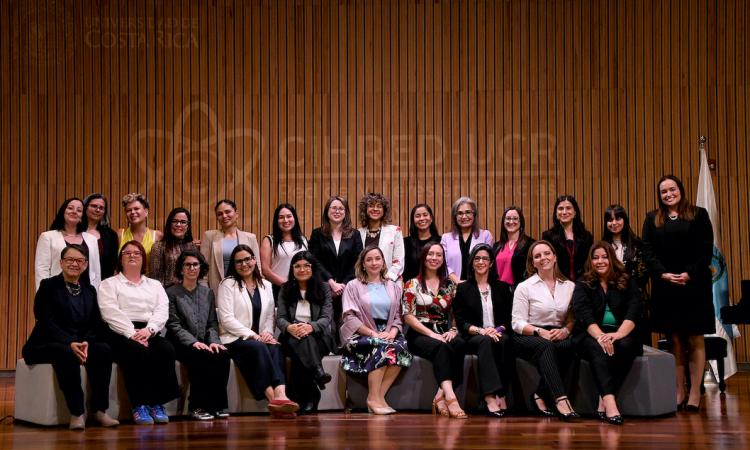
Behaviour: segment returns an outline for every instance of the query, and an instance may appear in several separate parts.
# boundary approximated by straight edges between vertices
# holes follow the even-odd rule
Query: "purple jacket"
[[[377,331],[377,327],[372,316],[367,285],[355,278],[347,284],[342,295],[342,324],[340,330],[340,342],[341,346],[345,345],[362,325]],[[385,280],[384,285],[387,293],[391,300],[389,316],[387,323],[387,330],[394,326],[402,333],[401,300],[402,289],[397,284],[390,280]]]
[[[449,275],[455,273],[457,277],[461,278],[461,254],[459,242],[459,237],[452,232],[446,232],[441,239],[441,244],[444,250]],[[487,229],[479,229],[479,237],[473,236],[470,246],[470,252],[478,243],[485,243],[492,246],[494,242],[492,234]]]

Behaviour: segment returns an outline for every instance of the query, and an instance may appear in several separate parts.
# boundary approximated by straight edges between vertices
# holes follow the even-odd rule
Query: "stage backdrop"
[[[195,235],[216,226],[211,207],[219,198],[234,198],[239,203],[243,229],[266,235],[277,202],[295,203],[306,234],[318,224],[323,203],[331,193],[347,196],[353,204],[365,191],[381,191],[393,199],[394,222],[406,228],[410,205],[425,200],[436,209],[439,229],[448,230],[450,203],[462,194],[478,199],[481,223],[495,233],[503,206],[515,204],[525,209],[528,231],[537,238],[550,224],[555,195],[569,192],[579,197],[586,225],[600,237],[604,207],[618,201],[628,209],[639,232],[645,213],[656,206],[655,181],[666,172],[681,176],[694,200],[699,166],[698,135],[708,136],[708,157],[716,160],[715,181],[732,298],[739,299],[741,278],[750,278],[748,238],[750,117],[750,2],[738,1],[346,1],[342,0],[78,1],[17,0],[0,2],[0,139],[2,184],[0,222],[0,368],[13,368],[33,322],[33,257],[37,236],[48,227],[61,200],[97,191],[110,197],[114,225],[125,223],[118,199],[127,192],[141,191],[151,200],[150,225],[161,228],[169,208],[182,205],[193,211]],[[748,361],[748,337],[735,342],[739,361]]]

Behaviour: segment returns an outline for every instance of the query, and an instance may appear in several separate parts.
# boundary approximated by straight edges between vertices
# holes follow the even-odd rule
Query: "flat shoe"
[[[81,415],[79,416],[71,416],[69,427],[70,430],[84,430],[85,428],[85,415]]]
[[[269,402],[268,407],[269,411],[279,413],[294,413],[299,410],[299,405],[291,400],[274,400]]]
[[[119,425],[119,421],[113,418],[106,413],[102,411],[97,411],[95,417],[97,422],[104,427],[113,427]]]

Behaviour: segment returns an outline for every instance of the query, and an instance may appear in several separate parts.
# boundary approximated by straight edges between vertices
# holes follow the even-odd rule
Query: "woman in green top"
[[[597,411],[600,418],[606,422],[616,425],[622,425],[623,421],[615,400],[615,395],[629,372],[635,357],[642,354],[642,347],[634,331],[641,315],[641,293],[635,282],[631,279],[609,243],[600,240],[590,248],[584,274],[576,284],[572,300],[574,314],[576,321],[573,333],[573,340],[581,356],[589,362],[600,397]]]

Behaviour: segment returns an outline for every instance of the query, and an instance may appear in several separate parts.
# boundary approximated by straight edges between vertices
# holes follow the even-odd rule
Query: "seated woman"
[[[98,301],[102,317],[110,329],[108,338],[115,360],[123,372],[125,385],[131,403],[135,424],[169,423],[169,418],[162,405],[179,396],[178,385],[175,370],[175,351],[170,342],[159,334],[165,325],[169,314],[169,302],[166,292],[158,281],[145,276],[146,251],[138,241],[125,242],[121,249],[116,270],[118,274],[103,281],[98,290]]]
[[[119,250],[119,245],[117,233],[110,227],[108,203],[107,199],[102,193],[92,193],[83,199],[84,211],[82,219],[86,232],[97,239],[99,254],[99,258],[101,269],[101,280],[108,278],[114,274]]]
[[[441,244],[444,249],[450,278],[454,283],[459,284],[467,279],[468,268],[470,264],[469,255],[472,249],[480,243],[493,245],[493,237],[489,230],[481,229],[479,225],[479,211],[476,202],[468,197],[461,197],[453,203],[451,210],[451,220],[452,230],[442,235]]]
[[[567,397],[565,384],[561,375],[571,367],[575,360],[574,347],[570,338],[573,324],[569,308],[575,284],[564,277],[558,270],[555,250],[549,242],[540,240],[531,245],[527,260],[527,272],[532,275],[517,286],[515,291],[512,312],[513,341],[517,356],[534,364],[540,373],[540,383],[533,399],[540,413],[546,416],[555,415],[546,405],[546,401],[553,400],[561,420],[568,421],[576,420],[580,417],[573,409]]]
[[[256,399],[266,398],[269,402],[268,408],[273,417],[284,418],[294,418],[300,405],[288,399],[286,392],[284,369],[284,360],[279,343],[274,337],[274,304],[270,282],[262,279],[256,260],[256,255],[248,245],[238,244],[232,251],[227,276],[219,286],[217,298],[217,308],[220,325],[220,338]]]
[[[603,241],[598,241],[591,247],[584,275],[576,284],[573,296],[573,309],[576,320],[573,339],[581,356],[590,362],[593,376],[600,395],[598,410],[599,417],[610,424],[622,425],[623,421],[616,404],[615,395],[629,372],[635,357],[642,354],[642,347],[634,331],[640,316],[640,291],[634,281],[629,277],[611,245]]]
[[[176,260],[174,277],[181,282],[166,289],[169,300],[169,318],[167,322],[167,338],[173,343],[176,353],[177,359],[187,367],[190,381],[189,409],[194,420],[211,420],[215,418],[226,418],[230,415],[225,410],[228,404],[226,387],[229,375],[230,358],[226,348],[220,342],[214,294],[207,286],[197,282],[208,272],[208,265],[197,249],[183,251]]]
[[[126,228],[118,230],[119,241],[121,250],[127,242],[135,241],[141,244],[144,249],[146,255],[144,261],[145,269],[148,269],[148,263],[153,245],[162,239],[162,232],[148,228],[147,221],[149,214],[149,202],[143,194],[137,193],[130,193],[122,197],[122,204],[128,224]]]
[[[178,207],[169,212],[165,222],[162,240],[154,243],[149,261],[149,276],[161,282],[165,289],[180,282],[178,275],[182,269],[175,263],[182,252],[190,250],[198,250],[193,241],[190,212],[186,208]]]
[[[380,193],[367,193],[360,201],[358,207],[360,226],[359,231],[363,248],[371,246],[378,246],[381,250],[387,270],[386,277],[395,282],[401,283],[405,253],[403,237],[400,227],[390,224],[391,216],[391,204],[389,199]]]
[[[497,273],[493,265],[493,255],[491,247],[486,244],[478,244],[470,254],[470,264],[468,268],[467,281],[459,285],[453,305],[457,325],[467,343],[467,353],[476,354],[478,359],[479,389],[484,401],[484,412],[486,416],[500,418],[506,415],[508,407],[505,396],[508,392],[513,364],[510,348],[511,332],[510,325],[512,302],[511,286],[497,279]]]
[[[345,371],[360,374],[366,373],[368,378],[368,388],[367,407],[371,413],[382,415],[392,414],[397,412],[386,403],[385,396],[402,367],[408,367],[411,363],[412,356],[407,350],[402,331],[401,306],[400,307],[401,289],[393,280],[387,278],[388,270],[382,252],[379,247],[373,245],[364,249],[359,256],[355,265],[356,278],[346,285],[342,300],[343,304],[342,325],[340,331],[340,339],[342,347],[342,366]]]
[[[83,202],[77,198],[71,198],[64,201],[60,207],[48,231],[41,233],[37,243],[35,257],[35,282],[37,291],[42,280],[60,274],[62,270],[59,257],[63,249],[68,245],[75,244],[82,246],[88,253],[91,259],[87,265],[87,270],[83,271],[84,280],[88,280],[92,286],[97,287],[101,281],[101,269],[99,255],[99,248],[95,237],[86,232],[86,226],[82,223],[83,211]]]
[[[112,358],[110,347],[101,340],[103,329],[95,289],[87,283],[80,283],[80,276],[88,266],[88,251],[80,245],[73,244],[62,249],[60,261],[62,273],[53,277],[42,280],[34,302],[35,325],[29,338],[22,351],[25,362],[29,365],[51,363],[71,415],[70,429],[81,430],[85,429],[85,415],[84,394],[81,388],[80,366],[85,365],[91,390],[91,405],[97,421],[105,427],[116,426],[119,422],[107,415]]]
[[[272,228],[272,234],[266,235],[262,240],[260,250],[261,272],[265,279],[272,283],[275,300],[277,298],[279,289],[287,280],[292,257],[297,253],[307,249],[308,243],[302,231],[295,208],[290,203],[282,203],[276,207],[273,217]]]
[[[413,354],[431,361],[435,378],[439,386],[433,402],[433,414],[437,411],[440,415],[463,419],[468,417],[459,404],[453,389],[463,383],[464,341],[459,335],[450,315],[456,285],[449,280],[442,246],[436,240],[423,247],[419,260],[419,276],[406,282],[403,293],[402,306],[403,321],[409,326],[406,337],[409,348]]]
[[[320,265],[310,252],[302,251],[292,256],[286,282],[282,286],[279,293],[277,305],[277,326],[281,331],[280,339],[284,353],[292,359],[292,370],[293,388],[291,397],[302,405],[300,413],[304,414],[316,411],[320,398],[320,391],[333,378],[322,368],[322,358],[336,348],[331,329],[333,309],[329,285],[320,279]]]

